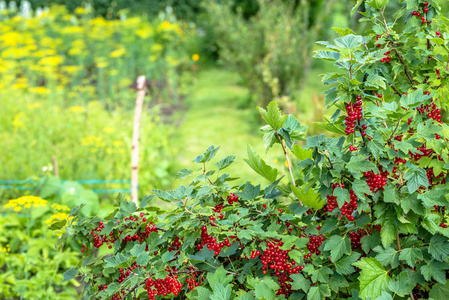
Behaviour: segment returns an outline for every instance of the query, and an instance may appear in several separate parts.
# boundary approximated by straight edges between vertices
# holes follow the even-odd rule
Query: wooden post
[[[146,83],[145,76],[139,76],[137,80],[137,93],[135,113],[134,117],[133,132],[132,142],[131,165],[131,199],[136,205],[138,208],[138,174],[139,152],[140,136],[141,118],[144,98],[146,91]]]
[[[59,171],[57,159],[55,156],[52,156],[52,160],[54,175],[57,177],[59,177]]]

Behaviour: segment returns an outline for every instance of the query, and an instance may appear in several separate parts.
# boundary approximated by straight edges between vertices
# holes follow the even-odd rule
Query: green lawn
[[[192,162],[193,158],[202,153],[211,145],[221,147],[214,162],[228,155],[237,155],[236,164],[225,170],[233,177],[240,177],[239,184],[248,180],[263,183],[264,181],[244,163],[243,159],[247,157],[246,153],[247,145],[251,144],[262,157],[266,157],[261,135],[260,136],[258,126],[254,120],[254,109],[237,109],[238,105],[248,97],[248,90],[241,85],[239,76],[233,72],[215,69],[209,69],[199,72],[191,94],[186,100],[187,111],[181,113],[182,121],[173,140],[173,145],[177,150],[179,163],[184,168],[196,168],[196,164]],[[277,153],[273,151],[267,161],[272,163]]]

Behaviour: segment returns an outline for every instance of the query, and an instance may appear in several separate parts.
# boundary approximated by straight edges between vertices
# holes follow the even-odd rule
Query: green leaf
[[[430,240],[429,249],[428,247],[429,254],[431,254],[433,258],[437,260],[442,261],[449,257],[449,243],[447,238],[437,233],[437,234],[433,236]]]
[[[334,263],[335,262],[341,258],[344,254],[349,254],[351,250],[351,246],[350,241],[348,238],[339,236],[337,235],[333,235],[335,236],[330,237],[327,241],[324,248],[325,251],[330,251],[331,253],[331,259]]]
[[[390,280],[389,284],[389,288],[393,293],[397,294],[401,297],[403,297],[407,295],[413,290],[416,285],[411,276],[409,276],[409,271],[402,271],[396,278],[396,280],[392,279]]]
[[[351,173],[352,173],[355,178],[360,178],[363,174],[363,172],[372,171],[376,173],[378,171],[376,167],[372,162],[361,156],[352,156],[349,163],[346,164],[346,169]]]
[[[396,250],[391,247],[389,247],[385,249],[381,246],[376,246],[373,250],[378,253],[375,257],[382,265],[386,267],[386,266],[391,265],[392,268],[396,268],[399,264],[399,259],[398,261],[399,254]]]
[[[449,280],[447,280],[444,284],[440,283],[437,284],[433,286],[433,287],[430,291],[429,296],[435,300],[446,300],[448,295],[449,295]]]
[[[327,51],[320,50],[316,51],[314,56],[312,57],[331,61],[335,61],[339,60],[340,56],[341,56],[340,53],[333,51]]]
[[[380,262],[373,258],[363,258],[352,265],[362,269],[358,278],[360,282],[360,298],[364,300],[375,299],[382,295],[382,291],[387,291],[388,285],[390,278],[387,272],[383,267]]]
[[[118,253],[115,257],[109,257],[104,259],[104,260],[106,263],[105,267],[103,268],[114,267],[118,266],[126,262],[128,258],[123,255],[122,253]]]
[[[141,202],[140,201],[139,207],[141,208],[145,208],[150,201],[156,196],[154,195],[145,195]],[[111,218],[112,219],[113,215]]]
[[[232,164],[235,160],[236,156],[234,155],[230,155],[223,159],[222,159],[215,164],[216,167],[220,170],[222,170],[226,168]]]
[[[367,4],[376,9],[380,10],[382,9],[388,4],[389,0],[369,0],[371,1],[367,1]]]
[[[74,269],[76,268],[72,268],[63,273],[63,279],[61,283],[67,282],[71,280],[78,274],[78,270]]]
[[[430,96],[426,95],[424,95],[422,89],[418,89],[413,92],[407,95],[402,95],[400,101],[400,105],[406,109],[410,108],[414,108],[424,103],[427,99],[431,98]]]
[[[379,89],[386,89],[386,87],[385,78],[377,74],[370,74],[367,78],[365,84],[367,86],[373,87]]]
[[[420,186],[427,187],[429,186],[429,181],[425,170],[421,168],[412,168],[408,169],[403,178],[407,180],[407,187],[410,194],[414,193]]]
[[[278,283],[277,283],[270,277],[265,276],[260,282],[258,282],[255,286],[255,294],[258,299],[265,298],[263,299],[270,300],[275,300],[276,298],[275,294],[279,287]]]
[[[351,274],[356,271],[352,265],[353,264],[360,258],[361,254],[357,252],[353,252],[348,256],[344,256],[342,259],[338,260],[335,264],[337,274],[338,273],[342,275],[347,275]]]
[[[399,256],[399,259],[406,262],[406,263],[412,267],[415,267],[416,263],[417,265],[417,260],[421,260],[423,259],[423,255],[420,249],[418,248],[403,248]]]
[[[359,198],[364,198],[365,196],[365,194],[371,195],[373,194],[370,189],[368,185],[365,180],[355,179],[353,183],[352,188],[354,191],[355,195]]]
[[[350,195],[348,190],[347,189],[343,189],[340,187],[336,187],[333,193],[333,195],[337,197],[337,202],[339,207],[341,208],[344,204],[346,202],[348,202],[349,204],[350,199]]]
[[[351,34],[349,35],[338,38],[334,40],[336,45],[339,47],[348,49],[352,49],[358,47],[362,44],[362,40],[363,40],[362,36],[360,36]]]
[[[332,27],[333,30],[338,34],[343,36],[351,34],[354,34],[354,31],[352,29],[348,28],[344,28]]]
[[[317,209],[321,209],[324,205],[324,201],[321,198],[320,194],[311,188],[310,188],[306,191],[305,192],[306,186],[305,186],[301,189],[298,187],[291,185],[291,188],[294,194],[305,206],[310,207]]]
[[[292,289],[295,290],[302,290],[307,293],[307,292],[309,289],[310,285],[310,281],[307,279],[306,280],[302,274],[293,274],[289,276],[291,277],[289,278],[293,279],[292,285]]]
[[[384,201],[390,203],[394,203],[398,205],[400,204],[399,197],[399,193],[397,189],[395,188],[393,184],[388,183],[386,187],[384,189]]]
[[[230,299],[231,295],[231,286],[227,284],[226,286],[220,283],[218,283],[213,286],[213,294],[212,294],[210,299],[213,300],[226,300]]]
[[[178,251],[169,251],[165,252],[161,257],[161,260],[164,262],[168,262],[174,259]]]
[[[379,233],[375,232],[374,231],[371,235],[367,235],[361,238],[361,243],[362,249],[365,253],[369,253],[370,250],[373,249],[380,244],[381,241]]]
[[[243,192],[237,194],[243,200],[252,200],[256,199],[259,195],[260,189],[260,185],[254,186],[249,182],[246,182]]]
[[[330,268],[326,267],[320,267],[320,268],[313,270],[311,278],[313,282],[317,282],[318,281],[323,283],[327,283],[329,280],[329,275],[333,274],[333,272]]]
[[[396,229],[394,225],[392,220],[389,218],[385,218],[381,224],[382,226],[380,234],[381,236],[382,245],[386,248],[390,246],[392,242],[396,239]]]
[[[48,229],[53,230],[59,230],[65,226],[67,222],[66,220],[62,220],[55,222],[51,224],[48,228]]]
[[[178,172],[176,178],[176,179],[181,178],[179,179],[183,180],[187,177],[193,173],[194,172],[190,169],[183,169],[179,171]]]
[[[273,101],[267,106],[267,110],[264,109],[259,107],[257,108],[265,121],[274,129],[272,130],[278,131],[282,126],[284,122],[288,117],[288,115],[283,115],[276,102]]]
[[[214,273],[207,273],[207,279],[211,287],[214,289],[215,285],[218,284],[227,285],[233,280],[233,276],[231,275],[226,275],[226,271],[223,266],[220,266],[220,268],[216,269]]]
[[[216,154],[220,147],[215,148],[212,144],[206,151],[204,154],[200,155],[197,156],[193,161],[197,163],[204,163],[210,161]]]
[[[325,297],[329,297],[331,296],[331,292],[328,284],[320,284],[319,286],[315,286],[311,287],[307,295],[307,300],[323,300],[327,298]]]
[[[209,300],[210,298],[210,290],[207,289],[201,286],[199,286],[194,289],[197,291],[197,295],[195,299],[198,300]]]
[[[135,212],[137,209],[136,205],[135,203],[131,201],[125,201],[127,200],[120,202],[120,211],[124,216],[128,216]]]
[[[431,280],[431,277],[440,283],[446,284],[446,279],[445,270],[449,269],[449,265],[445,262],[441,262],[433,260],[431,262],[424,265],[420,268],[421,273],[427,281]]]
[[[269,166],[261,159],[250,145],[249,144],[247,149],[248,155],[248,159],[244,159],[245,162],[257,173],[265,178],[271,182],[273,182],[276,180],[278,172],[276,168],[273,168]]]

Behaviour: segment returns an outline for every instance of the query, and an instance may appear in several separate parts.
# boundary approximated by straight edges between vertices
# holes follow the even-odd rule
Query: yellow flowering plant
[[[0,206],[0,267],[2,271],[0,275],[0,299],[77,299],[77,292],[75,288],[78,284],[74,281],[70,283],[61,283],[63,276],[63,272],[67,270],[70,265],[76,264],[79,259],[78,252],[73,251],[71,245],[61,252],[56,251],[54,246],[59,236],[64,232],[65,228],[55,231],[49,230],[52,226],[68,219],[70,210],[68,206],[52,202],[37,196],[23,196],[18,198],[9,200],[6,204]]]

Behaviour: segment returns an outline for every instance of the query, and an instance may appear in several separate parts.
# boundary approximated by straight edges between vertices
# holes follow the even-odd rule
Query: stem
[[[28,209],[27,218],[27,226],[26,230],[27,234],[27,245],[26,243],[27,250],[26,257],[25,272],[25,276],[24,280],[23,289],[21,292],[20,296],[20,300],[23,300],[23,294],[25,290],[26,286],[28,269],[28,265],[29,249],[29,241],[31,237],[29,233],[29,226],[30,220],[29,222],[30,214],[30,209]]]
[[[400,124],[401,120],[402,119],[399,119],[396,125],[396,126],[393,131],[389,139],[388,140],[389,143],[391,140],[394,136],[394,135],[398,128]]]
[[[389,37],[390,33],[388,26],[386,22],[386,20],[384,16],[383,10],[380,10],[382,18],[383,18],[383,21],[388,35]]]
[[[402,250],[400,243],[399,236],[399,232],[397,228],[397,232],[396,239],[399,252],[403,251]]]
[[[402,97],[402,95],[392,84],[388,85],[394,90],[395,94],[400,95],[398,96]]]
[[[145,280],[137,284],[132,288],[123,296],[122,300],[125,300],[127,296],[131,294],[134,291],[141,285],[145,284],[146,278]]]
[[[404,71],[410,82],[413,87],[415,84],[408,71],[402,57],[397,50],[398,49],[394,49],[394,51],[399,59],[402,65],[403,65]]]
[[[295,181],[292,170],[291,165],[286,148],[281,138],[276,131],[276,135],[277,135],[283,149],[284,154],[286,158],[287,163],[289,172],[291,177],[292,183],[295,186],[297,186],[295,182]]]

